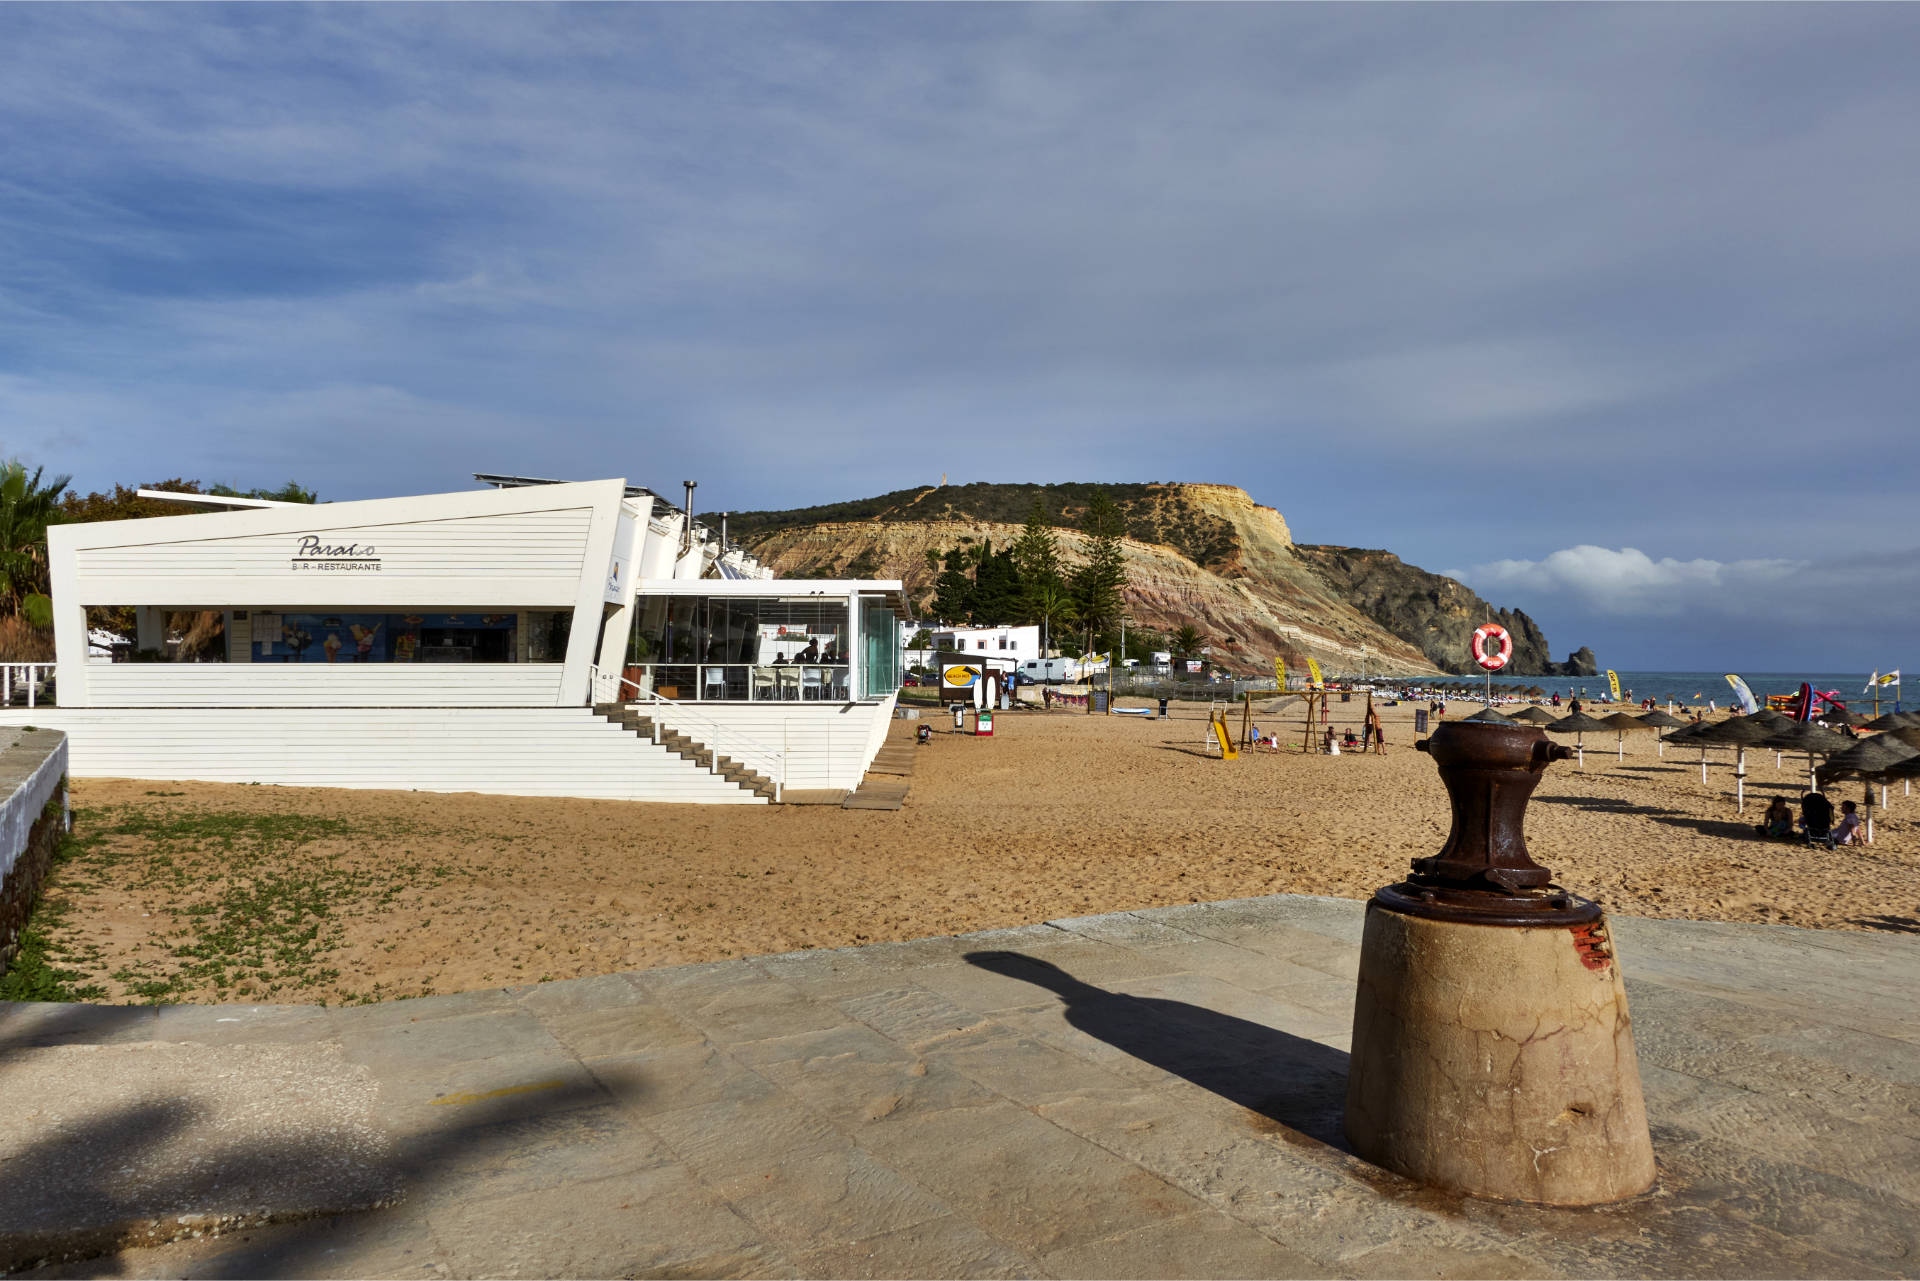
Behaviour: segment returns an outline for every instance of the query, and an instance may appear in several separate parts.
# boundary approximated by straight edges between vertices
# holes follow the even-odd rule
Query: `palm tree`
[[[1184,624],[1172,634],[1171,640],[1174,651],[1183,656],[1190,655],[1200,648],[1203,638],[1196,628],[1189,624]]]
[[[47,590],[47,560],[45,540],[47,526],[59,520],[58,498],[72,478],[63,474],[43,485],[43,468],[35,468],[30,475],[22,462],[11,460],[0,464],[0,608],[7,616],[19,613],[25,596]]]
[[[1031,608],[1039,618],[1043,629],[1042,644],[1042,658],[1050,653],[1049,633],[1051,624],[1056,620],[1071,624],[1075,619],[1077,611],[1072,591],[1057,578],[1042,583],[1033,589],[1030,599]]]

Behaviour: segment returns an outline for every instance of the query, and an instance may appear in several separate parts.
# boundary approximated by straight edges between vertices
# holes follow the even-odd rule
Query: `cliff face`
[[[1577,675],[1552,661],[1546,638],[1534,620],[1519,610],[1497,609],[1457,581],[1407,564],[1390,552],[1328,545],[1296,545],[1293,552],[1359,609],[1395,635],[1419,647],[1426,657],[1445,670],[1460,673],[1477,670],[1469,647],[1473,631],[1483,623],[1498,623],[1510,632],[1516,653],[1502,675]]]
[[[1104,486],[1119,508],[1127,532],[1128,608],[1137,626],[1168,632],[1190,623],[1212,644],[1214,661],[1236,672],[1269,674],[1276,654],[1297,668],[1311,654],[1328,672],[1427,675],[1470,670],[1466,640],[1482,621],[1507,624],[1520,647],[1515,674],[1548,673],[1546,639],[1524,614],[1495,611],[1459,583],[1406,565],[1388,553],[1295,545],[1283,516],[1233,486],[1209,484],[1130,484]],[[935,575],[926,554],[989,540],[997,550],[1013,544],[1036,497],[1061,525],[1077,524],[1096,485],[981,485],[912,489],[867,500],[794,511],[735,514],[729,529],[781,577],[898,577],[917,604],[931,597]],[[1084,563],[1084,538],[1074,529],[1055,529],[1065,565]]]

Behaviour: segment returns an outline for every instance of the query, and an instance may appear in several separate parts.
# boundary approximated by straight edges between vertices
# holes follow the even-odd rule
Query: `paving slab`
[[[1653,1192],[1620,1205],[1577,1211],[1486,1202],[1425,1190],[1353,1157],[1339,1130],[1362,903],[1305,895],[1152,908],[947,938],[745,959],[352,1008],[0,1006],[0,1235],[15,1265],[65,1252],[88,1257],[43,1266],[48,1276],[738,1276],[1115,1277],[1920,1276],[1920,938],[1616,917],[1661,1174]],[[118,1166],[74,1162],[66,1180],[39,1177],[104,1126],[133,1138]]]
[[[38,1262],[106,1254],[127,1246],[285,1219],[376,1207],[397,1200],[403,1186],[388,1133],[375,1119],[376,1086],[371,1074],[344,1061],[337,1044],[220,1046],[137,1042],[49,1046],[0,1052],[0,1265],[0,1273]]]

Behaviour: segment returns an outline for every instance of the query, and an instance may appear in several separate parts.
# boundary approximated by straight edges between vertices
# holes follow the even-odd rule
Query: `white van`
[[[1021,664],[1020,671],[1024,679],[1036,683],[1057,684],[1077,681],[1080,677],[1081,663],[1076,659],[1060,657],[1027,661]]]

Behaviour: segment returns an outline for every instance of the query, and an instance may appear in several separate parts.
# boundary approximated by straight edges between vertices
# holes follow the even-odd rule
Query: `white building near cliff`
[[[49,532],[57,657],[56,706],[0,711],[0,724],[28,720],[68,732],[74,775],[720,803],[765,803],[789,791],[855,788],[884,738],[900,682],[898,581],[778,580],[717,540],[685,537],[684,516],[618,479],[325,504],[252,504],[241,510],[55,526]],[[141,649],[158,650],[168,613],[218,615],[217,662],[89,662],[87,608],[134,606]]]
[[[1040,627],[1036,625],[1008,625],[993,627],[952,627],[935,629],[932,633],[932,648],[936,651],[963,652],[1010,660],[1016,667],[1029,661],[1044,657],[1040,648]]]

